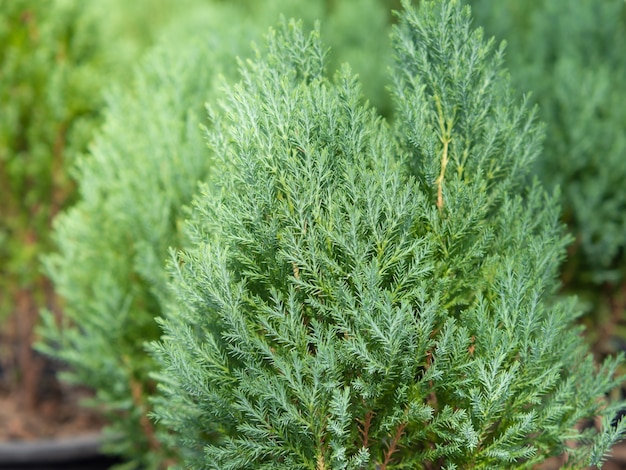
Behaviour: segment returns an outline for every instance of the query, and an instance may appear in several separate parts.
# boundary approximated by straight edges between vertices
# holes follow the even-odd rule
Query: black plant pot
[[[104,455],[100,452],[101,440],[100,435],[85,435],[79,437],[44,440],[7,442],[0,442],[0,470],[104,470],[121,461]]]

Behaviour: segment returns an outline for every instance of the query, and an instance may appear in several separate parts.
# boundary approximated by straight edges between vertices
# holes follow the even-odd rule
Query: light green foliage
[[[531,109],[513,99],[498,49],[470,27],[470,12],[454,1],[421,2],[418,14],[406,5],[392,39],[396,60],[393,87],[396,105],[393,129],[365,105],[358,82],[346,66],[331,80],[325,78],[325,57],[317,29],[307,37],[293,21],[269,35],[266,48],[241,67],[242,80],[227,90],[208,133],[220,173],[195,200],[189,224],[190,248],[173,254],[170,264],[174,297],[163,321],[164,337],[152,346],[163,367],[157,417],[179,436],[180,445],[190,450],[183,464],[188,468],[253,469],[530,468],[549,457],[567,452],[572,469],[598,462],[623,429],[609,424],[616,408],[604,405],[602,396],[619,382],[611,377],[619,360],[609,360],[597,371],[574,322],[577,312],[572,301],[555,299],[556,273],[566,243],[558,219],[558,205],[538,184],[523,184],[538,151],[540,131]],[[604,416],[604,430],[578,428],[583,419]]]
[[[626,56],[620,46],[626,39],[626,3],[622,0],[593,1],[537,0],[528,5],[513,1],[472,0],[478,21],[489,33],[508,40],[507,61],[517,88],[533,90],[532,100],[540,104],[541,118],[548,124],[544,155],[538,162],[538,174],[549,185],[561,184],[566,221],[578,239],[566,277],[575,284],[590,285],[623,280],[625,272],[626,222],[626,108],[623,104],[626,99]]]
[[[449,17],[433,18],[430,24],[413,17],[410,26],[396,32],[393,37],[396,62],[394,95],[397,106],[398,136],[408,154],[406,161],[410,172],[417,177],[442,215],[432,219],[429,224],[437,234],[438,250],[447,258],[436,278],[445,284],[446,304],[463,306],[471,304],[476,294],[493,282],[494,271],[502,264],[503,250],[518,252],[517,244],[528,246],[528,239],[513,243],[511,238],[542,231],[547,241],[556,236],[554,213],[558,210],[551,201],[545,201],[540,189],[535,187],[525,188],[524,180],[540,149],[541,128],[535,121],[534,110],[512,98],[507,75],[502,66],[502,48],[495,48],[492,40],[484,41],[481,30],[473,30],[468,19],[458,15]],[[515,223],[524,212],[534,214],[535,222],[518,232],[503,229]],[[564,245],[564,240],[544,249],[557,261]],[[506,200],[507,209],[502,209],[506,199],[526,193],[531,193],[525,209],[520,201]],[[544,276],[549,280],[554,276],[555,263],[550,263]],[[546,202],[546,210],[539,210]]]
[[[39,271],[37,258],[49,244],[47,232],[52,218],[66,202],[72,187],[65,170],[66,160],[86,146],[86,138],[96,119],[94,112],[100,101],[96,94],[101,84],[104,65],[102,55],[101,32],[85,18],[82,4],[66,2],[37,2],[2,0],[0,4],[0,101],[2,105],[0,116],[0,246],[0,316],[4,317],[17,308],[19,295],[37,296],[37,302],[44,302],[45,291]]]
[[[132,87],[115,89],[108,93],[104,125],[97,134],[88,154],[78,162],[77,179],[80,183],[80,202],[57,219],[55,237],[59,252],[47,257],[47,269],[65,303],[63,323],[57,326],[49,313],[42,331],[46,345],[42,348],[73,366],[70,380],[93,387],[97,393],[95,403],[102,406],[111,423],[110,433],[116,438],[109,450],[131,458],[130,465],[140,464],[144,468],[156,468],[164,464],[167,452],[162,449],[160,430],[155,430],[147,418],[153,386],[148,376],[155,366],[144,350],[144,341],[158,338],[159,332],[154,317],[160,313],[161,303],[166,296],[166,275],[162,265],[169,246],[180,246],[182,242],[178,227],[183,205],[190,200],[198,179],[206,177],[209,167],[199,126],[205,113],[203,103],[211,96],[216,75],[224,71],[220,54],[230,53],[229,49],[212,47],[211,38],[195,29],[194,40],[182,39],[181,31],[173,32],[168,42],[151,53],[135,72]],[[202,28],[224,19],[228,9],[205,11]],[[189,33],[190,27],[187,23],[184,32]]]

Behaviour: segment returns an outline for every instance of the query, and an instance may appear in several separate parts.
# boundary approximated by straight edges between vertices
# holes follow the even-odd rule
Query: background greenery
[[[539,0],[523,3],[512,0],[471,0],[476,23],[483,26],[488,34],[507,41],[505,60],[518,93],[531,92],[530,101],[539,104],[539,115],[547,125],[543,156],[537,162],[536,173],[550,188],[560,184],[562,191],[563,219],[576,239],[570,248],[567,262],[563,269],[562,279],[568,291],[577,293],[586,304],[590,337],[601,355],[626,347],[626,109],[626,57],[622,46],[626,37],[626,3],[619,0],[593,1]]]
[[[173,20],[172,10],[186,7],[178,2],[163,0],[157,3],[146,1],[133,2],[131,8],[123,1],[86,2],[63,0],[36,2],[25,0],[3,0],[0,4],[0,97],[4,105],[0,120],[0,180],[3,189],[2,193],[0,243],[2,310],[5,316],[15,305],[14,295],[17,290],[36,286],[40,271],[37,257],[49,247],[50,221],[66,204],[74,192],[68,171],[77,154],[84,151],[95,127],[100,121],[103,104],[103,88],[114,81],[129,77],[129,67],[147,46],[154,42],[157,31]],[[37,297],[42,293],[30,292]]]
[[[188,10],[193,2],[168,0],[128,2],[113,0],[91,2],[56,0],[43,2],[2,0],[0,4],[0,100],[3,104],[0,123],[0,318],[3,324],[0,354],[5,371],[5,385],[13,389],[22,388],[20,395],[28,407],[35,407],[38,373],[44,365],[30,350],[39,309],[45,307],[59,313],[61,309],[54,291],[40,266],[40,255],[52,249],[51,228],[53,218],[76,198],[75,185],[69,174],[79,154],[85,152],[94,130],[101,124],[104,104],[103,89],[130,78],[132,65],[169,25],[177,23],[177,15]]]

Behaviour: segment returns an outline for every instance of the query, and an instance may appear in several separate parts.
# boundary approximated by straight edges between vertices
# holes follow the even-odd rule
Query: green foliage
[[[626,89],[623,78],[626,74],[626,57],[619,46],[626,39],[626,2],[619,0],[569,2],[565,0],[536,0],[531,6],[510,0],[494,2],[487,0],[472,0],[478,21],[489,33],[508,40],[507,61],[517,88],[533,90],[532,100],[540,105],[541,118],[548,124],[544,156],[538,161],[537,173],[549,186],[560,185],[566,221],[576,238],[564,276],[565,281],[579,292],[594,292],[594,315],[599,316],[603,307],[597,300],[598,285],[604,284],[616,303],[622,303],[615,316],[623,316],[625,310],[621,298],[623,293],[610,292],[617,285],[624,284],[626,269],[626,153]]]
[[[49,245],[47,230],[53,217],[65,203],[72,188],[65,170],[65,160],[85,146],[86,137],[95,120],[93,112],[99,100],[93,97],[102,83],[98,67],[102,63],[100,36],[84,18],[82,5],[56,2],[3,1],[0,5],[0,99],[4,106],[0,115],[0,182],[2,200],[0,206],[0,316],[5,316],[15,308],[17,290],[30,288],[43,297],[37,257]]]
[[[540,105],[541,117],[548,123],[546,149],[536,168],[538,175],[549,185],[561,185],[565,219],[576,239],[562,273],[566,288],[581,297],[587,311],[584,321],[591,326],[588,336],[596,351],[603,355],[623,348],[626,331],[623,325],[626,287],[626,194],[623,183],[626,173],[626,112],[623,103],[626,93],[622,78],[626,73],[626,60],[617,47],[626,37],[626,3],[619,1],[592,2],[538,1],[533,3],[533,8],[520,8],[517,2],[503,1],[495,9],[491,1],[471,1],[477,11],[477,19],[488,31],[509,40],[506,59],[518,87],[535,90],[532,99]]]
[[[422,2],[418,14],[406,4],[393,35],[395,124],[389,127],[364,101],[358,82],[346,66],[331,80],[325,77],[325,52],[316,29],[307,37],[293,21],[269,35],[266,48],[241,66],[241,82],[228,88],[208,134],[219,173],[196,199],[188,226],[190,247],[171,255],[172,297],[163,325],[165,335],[152,347],[163,367],[156,415],[188,451],[184,464],[189,468],[254,469],[531,468],[548,457],[568,452],[571,468],[598,462],[624,428],[610,424],[616,409],[603,403],[602,396],[620,382],[612,378],[619,360],[609,360],[597,371],[574,322],[578,313],[573,301],[555,299],[556,274],[567,240],[558,221],[558,203],[537,184],[523,183],[539,150],[541,133],[531,108],[512,97],[500,50],[470,27],[470,12],[453,1]],[[579,428],[582,419],[604,416],[604,430]]]
[[[166,273],[162,266],[168,247],[181,248],[186,242],[178,227],[184,205],[190,201],[197,182],[207,177],[212,162],[202,149],[204,145],[199,127],[204,101],[215,101],[217,76],[222,73],[227,77],[234,75],[235,55],[248,55],[247,44],[283,13],[302,13],[311,25],[317,16],[326,14],[325,2],[280,1],[260,5],[256,2],[240,2],[234,5],[200,4],[167,28],[158,50],[136,72],[131,90],[120,86],[108,94],[103,128],[97,133],[88,155],[80,159],[75,175],[80,191],[80,201],[57,220],[55,234],[57,252],[46,259],[47,271],[65,303],[64,319],[58,325],[49,312],[40,331],[43,339],[40,349],[67,362],[73,368],[68,380],[93,387],[97,393],[94,405],[101,407],[111,423],[109,450],[130,459],[129,465],[155,469],[176,453],[162,427],[148,422],[154,385],[149,373],[157,369],[153,361],[144,351],[144,342],[158,339],[159,331],[154,318],[162,314],[163,305],[167,302]],[[363,29],[353,30],[347,26],[335,34],[339,60],[366,41],[372,42],[372,23],[381,37],[389,27],[388,12],[381,12],[382,2],[367,0],[361,9]],[[349,2],[337,2],[337,12],[333,9],[327,14],[333,21],[345,21],[350,15]]]
[[[135,72],[132,87],[112,90],[107,96],[104,126],[97,134],[88,155],[80,159],[77,171],[81,198],[77,204],[57,219],[55,235],[58,251],[47,258],[47,270],[65,304],[63,323],[57,326],[49,313],[42,333],[46,346],[42,348],[73,366],[70,380],[93,387],[97,393],[95,404],[101,406],[111,422],[110,434],[116,438],[108,450],[131,458],[130,465],[139,465],[143,468],[156,468],[163,464],[168,451],[162,448],[160,429],[155,429],[146,417],[149,410],[148,396],[153,392],[149,373],[155,366],[144,350],[143,341],[159,338],[159,331],[154,319],[166,294],[166,277],[162,262],[169,246],[182,246],[178,225],[183,205],[190,200],[198,179],[205,177],[209,168],[199,127],[204,113],[203,104],[210,96],[215,75],[225,70],[219,56],[230,51],[211,46],[211,38],[200,40],[204,35],[195,30],[195,40],[172,40],[152,52]],[[222,20],[229,9],[205,11],[203,26]]]
[[[84,152],[95,128],[101,123],[102,89],[114,81],[126,78],[129,65],[156,37],[158,32],[176,17],[175,11],[181,4],[189,5],[191,1],[163,0],[143,0],[131,3],[138,8],[131,11],[126,0],[109,0],[94,2],[75,0],[30,1],[26,0],[0,0],[0,101],[2,105],[0,116],[0,273],[0,318],[5,319],[8,315],[35,316],[39,307],[55,305],[52,289],[41,273],[39,257],[51,248],[50,230],[53,218],[75,198],[74,185],[68,172],[78,154]]]

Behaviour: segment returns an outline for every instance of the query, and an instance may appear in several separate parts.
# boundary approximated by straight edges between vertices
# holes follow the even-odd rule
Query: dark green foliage
[[[540,131],[531,109],[513,99],[498,49],[470,27],[470,13],[455,1],[421,2],[419,14],[406,5],[393,36],[395,116],[392,129],[365,104],[358,82],[346,66],[331,80],[325,78],[325,57],[317,29],[307,37],[294,22],[269,35],[267,47],[241,66],[242,81],[228,89],[208,134],[220,174],[196,199],[189,224],[190,248],[173,254],[170,264],[174,297],[162,323],[166,335],[152,347],[164,367],[156,416],[179,436],[179,444],[189,450],[183,465],[189,468],[250,469],[532,468],[550,456],[568,453],[572,468],[598,462],[623,429],[609,424],[616,411],[601,400],[619,381],[612,378],[619,360],[609,360],[597,371],[574,322],[578,312],[573,301],[555,299],[556,274],[567,241],[558,220],[559,206],[538,184],[523,184],[539,148]],[[603,416],[603,430],[578,428],[583,419]]]

